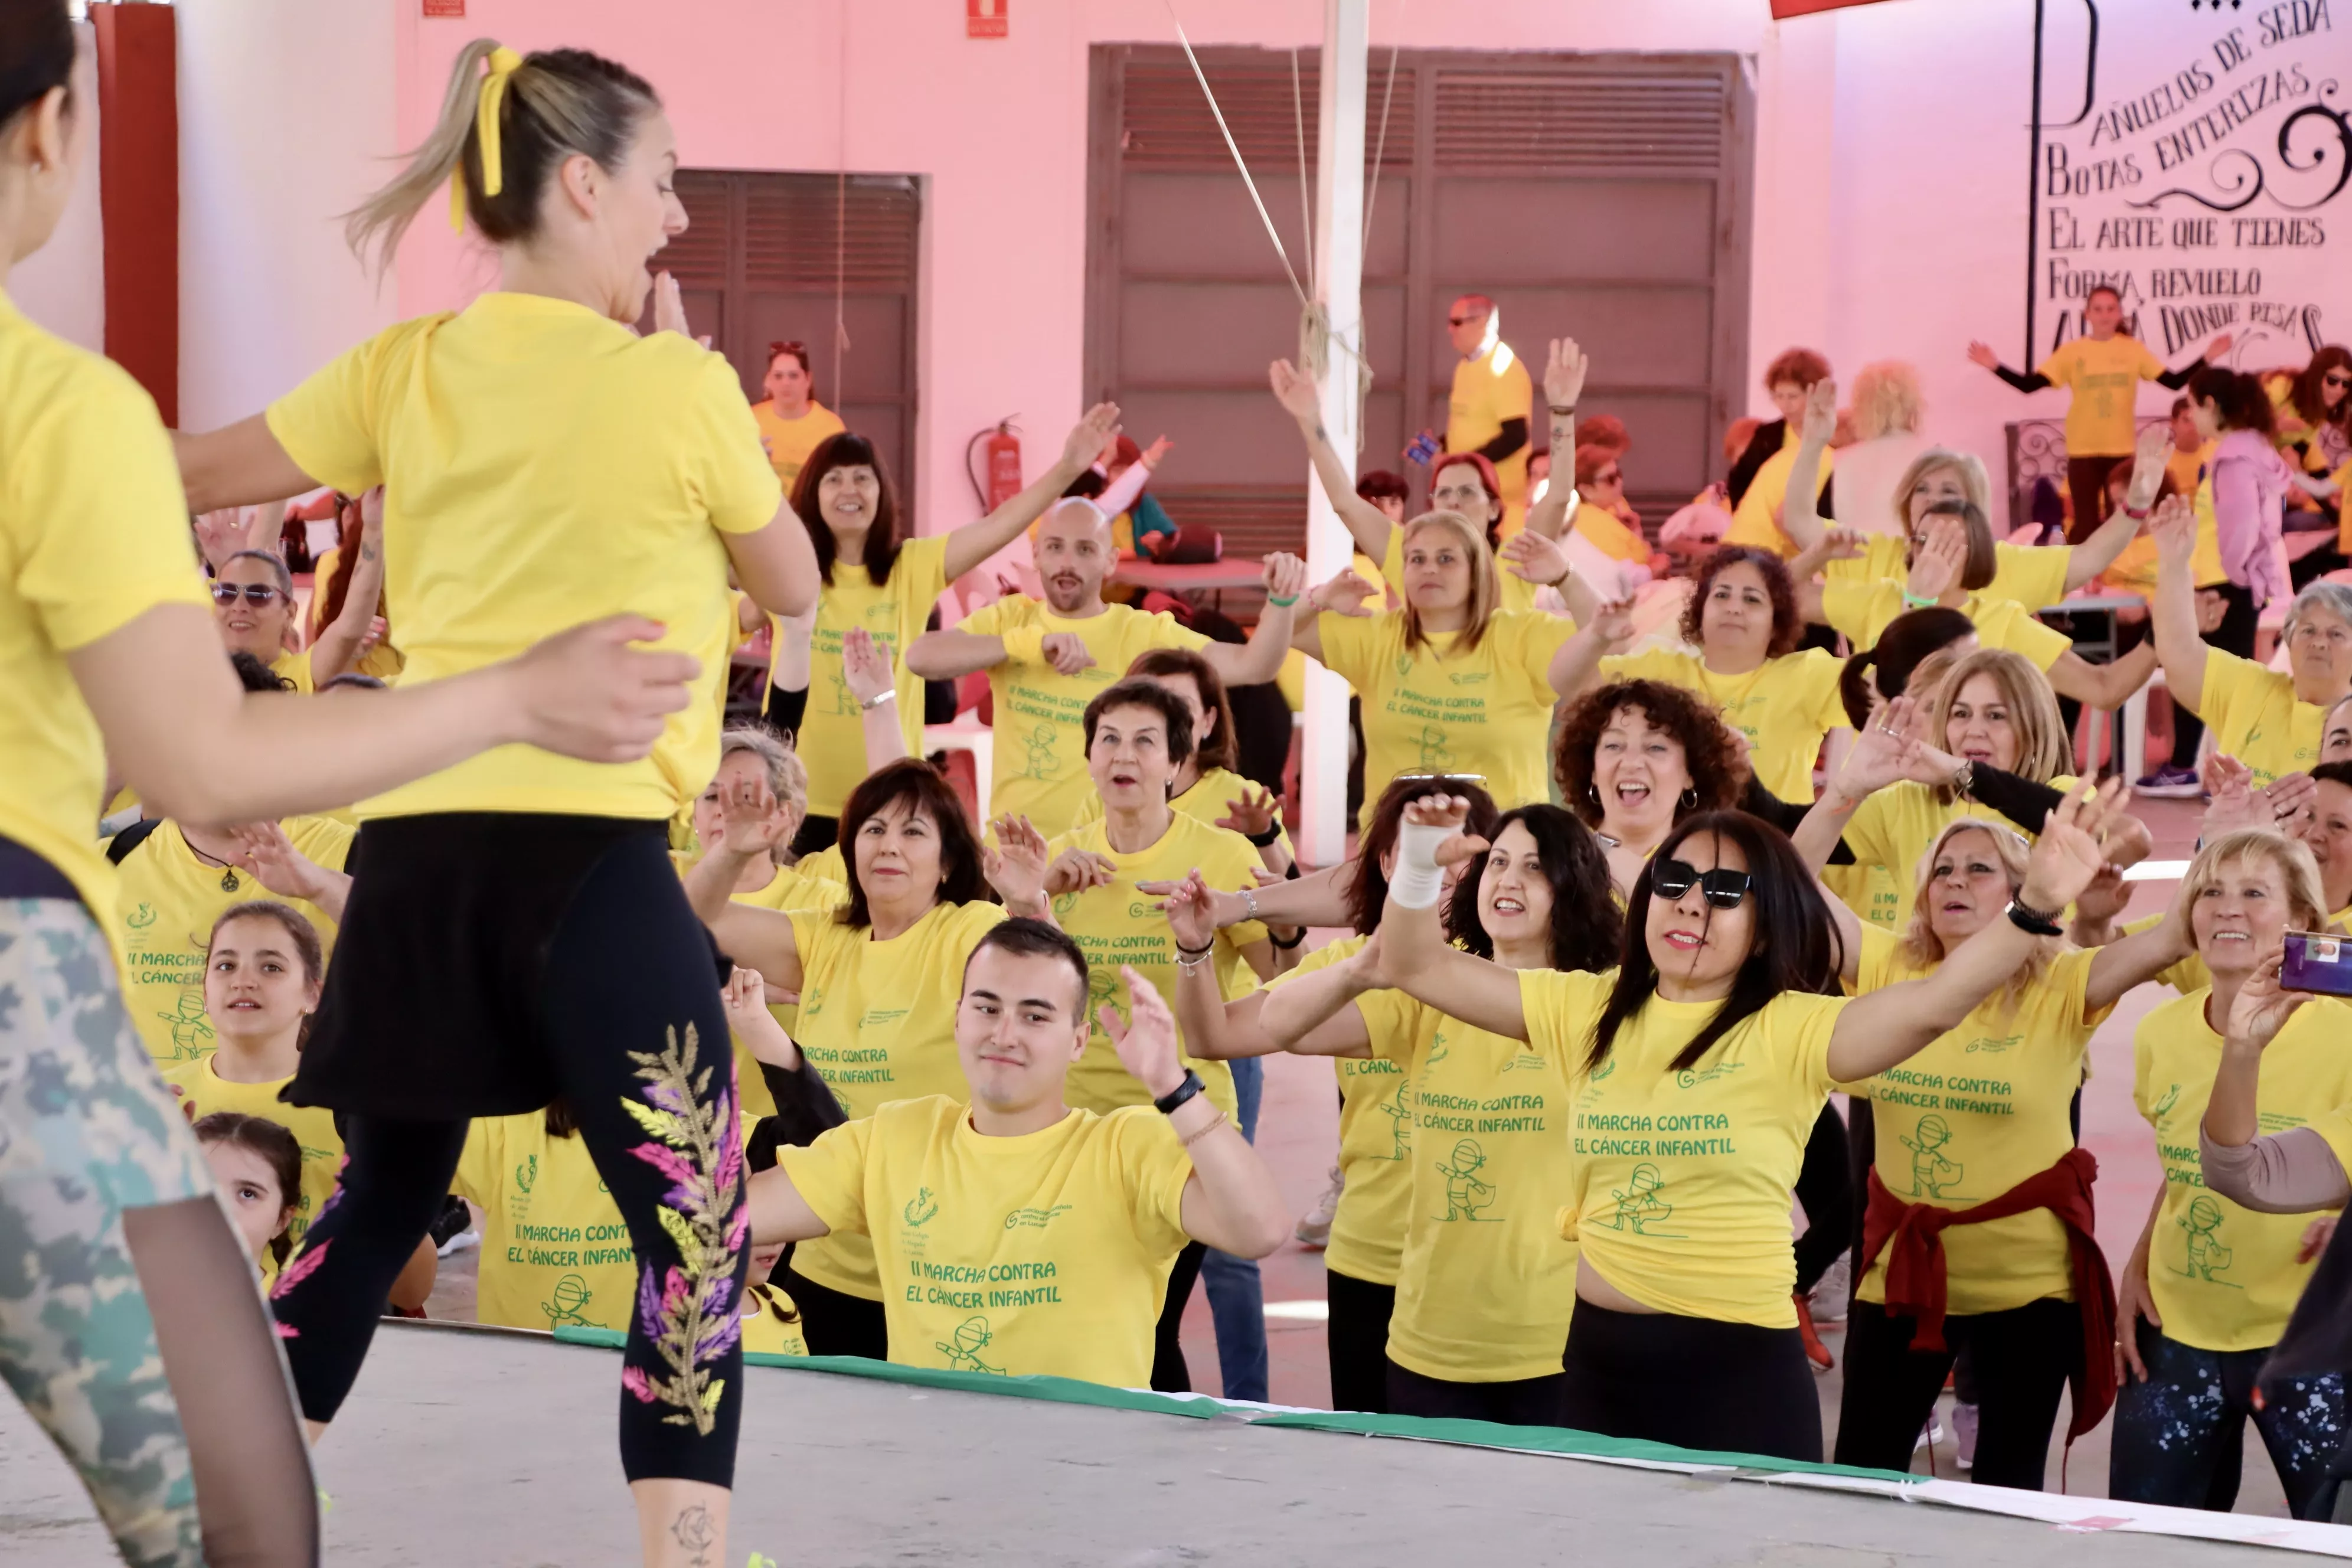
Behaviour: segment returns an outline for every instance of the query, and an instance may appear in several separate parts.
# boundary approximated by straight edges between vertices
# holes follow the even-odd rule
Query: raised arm
[[[2094,1011],[2111,1005],[2133,989],[2194,953],[2193,938],[2188,919],[2177,901],[2162,921],[2147,930],[2100,945],[2091,963],[2085,1005]]]
[[[2209,651],[2198,629],[2192,563],[2197,529],[2193,509],[2185,497],[2174,496],[2158,505],[2147,522],[2158,552],[2158,575],[2151,608],[2152,637],[2172,699],[2194,713],[2202,713],[2202,681]]]
[[[2131,479],[2125,501],[2083,543],[2073,548],[2067,563],[2065,589],[2073,592],[2104,573],[2137,535],[2141,521],[2152,507],[2165,474],[2167,452],[2170,445],[2169,426],[2155,424],[2141,431],[2137,442]]]
[[[951,582],[976,568],[1015,540],[1063,494],[1118,433],[1118,406],[1106,402],[1091,407],[1067,436],[1059,459],[1044,476],[980,520],[949,532],[944,553],[944,575]]]
[[[383,489],[379,485],[360,498],[362,529],[349,572],[343,604],[335,620],[322,629],[308,654],[314,689],[351,668],[356,661],[380,602],[384,572],[383,555]]]
[[[2263,1052],[2292,1016],[2309,1000],[2304,994],[2285,990],[2282,984],[2284,946],[2263,959],[2235,996],[2226,1024],[2223,1045],[2203,1124],[2204,1135],[2223,1148],[2248,1144],[2258,1135],[2257,1090]]]
[[[724,830],[722,836],[685,875],[684,887],[690,905],[721,948],[739,963],[760,972],[767,983],[782,990],[797,992],[803,975],[790,918],[775,910],[733,903],[731,896],[747,866],[787,839],[793,825],[789,814],[779,812],[764,778],[756,775],[718,784]]]
[[[1971,362],[1993,373],[2000,379],[2020,392],[2028,394],[2048,388],[2053,384],[2038,372],[2031,373],[2017,372],[2004,365],[1991,348],[1981,342],[1972,341],[1969,346],[1968,356]]]
[[[1306,586],[1306,565],[1297,556],[1276,551],[1264,558],[1262,578],[1267,598],[1246,645],[1211,642],[1198,651],[1228,686],[1261,684],[1275,679],[1293,642],[1297,606]]]
[[[1575,412],[1589,370],[1589,360],[1573,339],[1550,340],[1542,383],[1546,401],[1552,468],[1549,483],[1542,499],[1528,509],[1525,531],[1555,541],[1563,535],[1579,500],[1575,480]],[[1580,621],[1585,617],[1571,605],[1571,613]]]
[[[2105,664],[2095,664],[2070,651],[2062,653],[2045,674],[2053,690],[2087,706],[2104,710],[2119,708],[2153,676],[2160,657],[2156,645],[2145,642],[2126,654]]]
[[[1630,602],[1621,602],[1608,605],[1559,646],[1553,655],[1548,669],[1548,679],[1554,692],[1562,699],[1572,698],[1594,681],[1603,658],[1622,648],[1633,640],[1635,631]]]
[[[341,869],[320,866],[300,851],[278,822],[263,822],[238,826],[235,834],[243,851],[236,862],[256,878],[266,889],[281,897],[303,900],[312,904],[340,924],[343,918],[353,879]]]
[[[1269,381],[1276,397],[1297,421],[1318,479],[1331,506],[1360,551],[1376,563],[1384,560],[1393,525],[1381,509],[1356,494],[1349,466],[1332,444],[1323,422],[1318,388],[1286,360],[1276,360],[1269,366]]]
[[[1397,867],[1382,912],[1379,946],[1366,951],[1375,954],[1376,973],[1360,973],[1359,978],[1399,989],[1461,1021],[1506,1037],[1526,1040],[1528,1030],[1517,973],[1454,948],[1444,936],[1437,907],[1442,885],[1441,855],[1447,865],[1485,852],[1486,841],[1462,834],[1469,803],[1458,797],[1427,796],[1407,805],[1400,839]]]
[[[1859,1081],[1895,1067],[1957,1026],[2032,956],[2034,936],[2006,918],[1996,921],[1956,949],[1930,975],[1880,989],[1853,1002],[1840,1014],[1828,1048],[1829,1076],[1841,1082]],[[2015,903],[2049,915],[2063,910],[2090,882],[2105,860],[2098,836],[2116,806],[2122,781],[2114,781],[2105,790],[2071,797],[2053,813],[2033,849],[2026,879]]]
[[[867,771],[871,773],[908,754],[898,707],[895,679],[888,648],[863,626],[854,626],[844,635],[842,660],[844,685],[861,704],[863,737]]]
[[[1825,378],[1810,388],[1800,444],[1791,462],[1781,517],[1781,529],[1802,552],[1823,542],[1824,526],[1818,510],[1819,477],[1822,456],[1835,430],[1837,404],[1837,384]]]
[[[1184,1143],[1193,1168],[1181,1198],[1181,1222],[1187,1236],[1237,1257],[1261,1258],[1278,1248],[1289,1237],[1292,1221],[1273,1174],[1234,1122],[1202,1094],[1196,1094],[1168,1115],[1170,1128]],[[1097,1020],[1129,1073],[1157,1100],[1181,1087],[1186,1077],[1174,1019],[1155,988],[1134,969],[1122,967],[1132,1022],[1121,1019],[1117,1009],[1107,1003],[1097,1010]]]

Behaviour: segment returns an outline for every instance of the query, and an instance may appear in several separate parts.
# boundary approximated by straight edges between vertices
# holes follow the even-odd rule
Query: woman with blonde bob
[[[1373,615],[1329,610],[1299,619],[1292,645],[1347,679],[1362,700],[1367,801],[1374,800],[1392,779],[1403,774],[1452,773],[1482,776],[1501,810],[1546,799],[1546,743],[1553,706],[1571,689],[1559,655],[1576,629],[1572,622],[1538,611],[1502,609],[1496,561],[1479,527],[1457,511],[1432,511],[1415,518],[1402,530],[1403,607]]]
[[[2097,1425],[2113,1395],[2106,1359],[2113,1326],[2113,1293],[2096,1240],[2092,1193],[2096,1162],[2077,1147],[2070,1112],[2093,1034],[2122,994],[2188,953],[2181,922],[2170,919],[2120,943],[2084,952],[2053,933],[2034,936],[2026,960],[1958,1023],[1899,1068],[1841,1087],[1869,1104],[1875,1132],[1853,1306],[1849,1319],[1836,1463],[1903,1469],[1962,1346],[1975,1369],[1980,1422],[1971,1480],[2040,1490],[2062,1386],[2074,1383],[2069,1439]],[[2055,933],[2057,910],[2018,910],[2031,859],[2028,841],[2002,820],[1966,814],[1944,824],[1916,864],[1913,911],[1900,934],[1862,924],[1832,900],[1842,939],[1842,981],[1861,996],[1932,973],[1964,942],[2008,917]],[[1859,794],[1896,787],[1911,742],[1874,726],[1840,773],[1840,788]]]
[[[2182,881],[2179,901],[2212,983],[2153,1009],[2135,1032],[2134,1100],[2152,1128],[2165,1179],[2119,1282],[2114,1368],[2120,1385],[2111,1444],[2110,1496],[2131,1500],[2228,1511],[2237,1497],[2244,1423],[2251,1415],[2296,1518],[2326,1519],[2335,1488],[2328,1470],[2345,1438],[2346,1404],[2343,1374],[2266,1377],[2257,1403],[2255,1383],[2305,1286],[2324,1240],[2306,1214],[2259,1212],[2209,1186],[2200,1159],[2200,1130],[2210,1113],[2231,1137],[2308,1122],[2336,1129],[2338,1160],[2352,1153],[2352,1135],[2323,1113],[2352,1101],[2352,1054],[2343,1045],[2352,1006],[2283,988],[2282,963],[2285,933],[2328,930],[2321,878],[2308,848],[2265,828],[2227,832],[2204,845]]]
[[[1850,415],[1854,441],[1839,451],[1831,491],[1840,524],[1866,535],[1901,539],[1906,513],[1895,503],[1898,487],[1929,443],[1920,435],[1925,404],[1915,368],[1905,361],[1879,361],[1864,366],[1852,386]]]

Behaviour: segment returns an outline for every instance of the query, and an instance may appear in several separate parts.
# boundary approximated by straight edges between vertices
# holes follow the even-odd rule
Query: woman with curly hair
[[[1616,681],[1588,694],[1570,710],[1554,749],[1554,774],[1563,801],[1598,836],[1608,858],[1613,886],[1622,897],[1631,895],[1652,852],[1687,815],[1728,808],[1738,800],[1750,773],[1738,744],[1707,701],[1680,687],[1652,679]]]
[[[1813,796],[1812,771],[1826,735],[1846,726],[1839,692],[1843,663],[1825,649],[1797,647],[1804,629],[1789,569],[1774,553],[1756,547],[1726,545],[1703,563],[1682,616],[1681,631],[1690,648],[1657,648],[1629,656],[1604,652],[1630,637],[1633,629],[1623,612],[1603,612],[1567,645],[1578,685],[1597,673],[1611,680],[1647,679],[1689,689],[1719,710],[1725,722],[1746,737],[1756,779],[1783,801],[1810,802]]]

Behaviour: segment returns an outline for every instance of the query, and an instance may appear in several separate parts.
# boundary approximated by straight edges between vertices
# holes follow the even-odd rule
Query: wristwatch
[[[1170,1115],[1205,1089],[1204,1083],[1196,1071],[1187,1068],[1183,1079],[1177,1088],[1153,1101],[1155,1109],[1164,1115]]]

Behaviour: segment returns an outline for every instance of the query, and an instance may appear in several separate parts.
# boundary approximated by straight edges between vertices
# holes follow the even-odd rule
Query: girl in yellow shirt
[[[2343,1048],[2352,1007],[2280,988],[2284,934],[2329,929],[2318,875],[2306,849],[2266,829],[2240,829],[2207,842],[2190,867],[2179,894],[2212,983],[2150,1011],[2135,1034],[2134,1101],[2152,1127],[2165,1179],[2117,1285],[2117,1391],[2109,1489],[2116,1499],[2227,1510],[2237,1494],[2239,1434],[2251,1415],[2297,1518],[2325,1518],[2335,1489],[2329,1471],[2347,1419],[2342,1375],[2271,1381],[2258,1406],[2252,1397],[2257,1378],[2313,1271],[2306,1215],[2252,1211],[2209,1188],[2200,1158],[2200,1134],[2221,1072],[2232,1074],[2231,1136],[2299,1126],[2352,1100],[2352,1055]]]
[[[407,664],[397,697],[428,689],[531,643],[584,613],[620,616],[609,634],[654,643],[694,669],[684,706],[668,705],[650,750],[609,748],[583,762],[510,746],[360,805],[359,882],[319,1021],[291,1095],[346,1111],[353,1158],[342,1201],[319,1221],[276,1304],[307,1414],[330,1420],[355,1378],[383,1288],[441,1203],[472,1117],[524,1113],[565,1097],[632,1232],[644,1281],[623,1364],[623,1456],[648,1542],[665,1541],[685,1510],[699,1510],[720,1546],[735,1446],[742,1176],[731,1072],[707,1070],[726,1035],[709,948],[667,858],[667,826],[717,764],[720,681],[735,621],[728,572],[770,613],[796,616],[814,604],[818,571],[808,534],[785,505],[733,370],[690,337],[674,279],[656,291],[645,260],[684,229],[676,139],[651,85],[616,63],[571,49],[522,56],[484,38],[459,51],[440,119],[405,170],[359,207],[351,234],[387,258],[417,212],[447,198],[497,253],[501,285],[459,311],[399,323],[341,357],[256,418],[182,444],[182,474],[198,511],[327,484],[349,495],[386,487],[386,597],[398,607]],[[659,331],[633,331],[650,301]]]
[[[1930,974],[1849,1001],[1830,996],[1838,964],[1831,917],[1805,865],[1780,834],[1739,812],[1691,816],[1658,849],[1631,900],[1622,967],[1608,973],[1509,971],[1446,944],[1436,914],[1438,862],[1484,852],[1455,834],[1462,805],[1424,801],[1411,806],[1378,942],[1357,958],[1359,984],[1391,984],[1465,1023],[1565,1063],[1573,1109],[1565,1127],[1571,1147],[1561,1226],[1579,1242],[1575,1310],[1567,1343],[1562,1424],[1603,1435],[1812,1461],[1822,1455],[1818,1402],[1791,1300],[1790,1213],[1801,1150],[1832,1086],[1892,1070],[1959,1023],[2032,957],[2033,936],[2017,919],[2042,929],[2098,872],[2107,802],[2070,800],[2057,808],[2034,854],[2016,919],[2000,921],[1962,944]]]
[[[868,776],[853,792],[841,817],[848,878],[846,901],[839,906],[775,911],[730,898],[744,868],[778,849],[785,823],[762,776],[749,773],[722,785],[723,833],[685,879],[688,898],[724,951],[777,991],[799,996],[797,1045],[854,1119],[890,1100],[963,1092],[952,1040],[953,1013],[964,962],[983,935],[1011,911],[1051,918],[1044,892],[1045,840],[1022,819],[998,823],[999,848],[983,850],[946,781],[926,763],[907,758]],[[813,1352],[887,1358],[887,1331],[871,1242],[844,1234],[803,1246],[786,1269],[786,1286],[799,1308]],[[986,901],[992,881],[1006,902]]]
[[[1339,1178],[1325,1257],[1328,1304],[1327,1349],[1333,1409],[1389,1413],[1387,1344],[1415,1178],[1412,1151],[1413,1093],[1409,1064],[1369,1050],[1360,1056],[1342,1055],[1334,1063],[1341,1096]],[[1352,958],[1371,937],[1385,899],[1405,805],[1417,799],[1457,791],[1471,802],[1467,830],[1492,839],[1497,815],[1490,798],[1473,784],[1433,778],[1394,780],[1380,797],[1344,874],[1344,907],[1353,935],[1331,942],[1262,988],[1228,1002],[1206,965],[1180,968],[1176,1002],[1178,1023],[1196,1057],[1238,1061],[1286,1048],[1260,1022],[1272,993]],[[1213,893],[1190,878],[1168,892],[1172,924],[1192,946],[1203,938],[1196,921],[1215,918]]]
[[[0,1121],[12,1150],[8,1227],[46,1237],[41,1277],[1,1307],[0,1363],[86,1487],[126,1561],[194,1561],[206,1538],[244,1540],[287,1562],[316,1556],[317,1515],[303,1434],[287,1399],[280,1352],[197,1143],[148,1064],[119,995],[112,869],[93,833],[110,764],[161,814],[209,822],[253,822],[331,808],[493,749],[531,744],[611,760],[643,756],[662,715],[688,699],[680,661],[625,647],[629,626],[599,628],[496,648],[480,668],[426,690],[372,693],[320,704],[247,703],[226,664],[189,534],[190,508],[152,403],[121,368],[46,334],[0,298],[0,441],[10,476],[0,521],[0,983],[24,1000],[5,1026],[13,1089],[0,1092]],[[12,11],[0,76],[0,271],[41,249],[65,214],[98,101],[63,4],[44,0]],[[139,1289],[142,1263],[173,1280],[173,1311],[160,1323]],[[240,1477],[198,1500],[184,1483],[192,1465]],[[246,500],[279,499],[310,485],[281,473]],[[209,1434],[234,1434],[232,1457]]]
[[[1614,681],[1584,696],[1570,709],[1560,728],[1554,754],[1554,773],[1562,798],[1582,821],[1598,834],[1621,897],[1630,897],[1654,849],[1692,814],[1721,810],[1737,804],[1748,773],[1731,734],[1708,703],[1682,687],[1650,679]]]
[[[275,1274],[291,1252],[288,1232],[297,1210],[302,1153],[293,1134],[279,1123],[237,1111],[220,1110],[196,1118],[192,1130],[228,1208],[237,1232],[256,1268],[265,1279]]]

